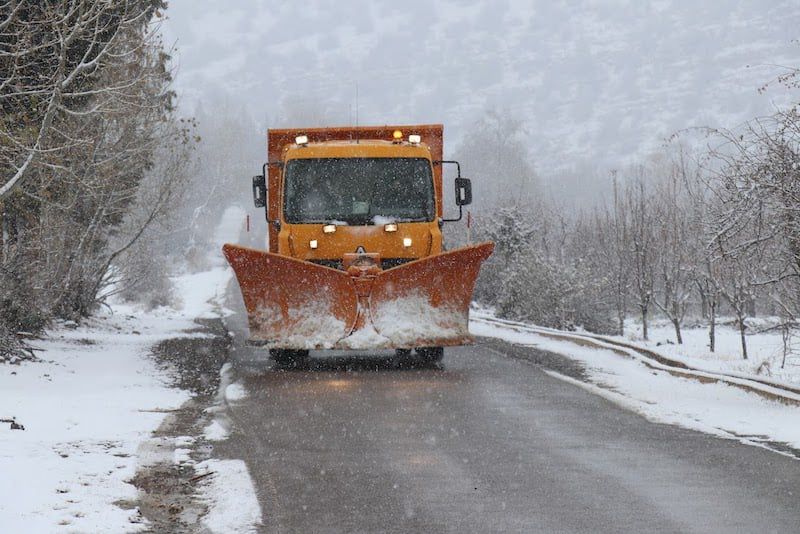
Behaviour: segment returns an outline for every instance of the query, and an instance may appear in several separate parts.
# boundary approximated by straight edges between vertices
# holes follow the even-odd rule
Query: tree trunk
[[[781,365],[781,369],[784,369],[787,357],[790,350],[789,344],[790,336],[790,330],[788,324],[784,323],[781,330],[782,335],[783,351],[783,355]]]
[[[715,352],[715,340],[716,318],[716,302],[709,302],[709,328],[710,352]]]
[[[744,320],[744,316],[741,315],[737,317],[737,321],[739,326],[741,343],[742,353],[743,359],[746,360],[748,359],[746,340],[745,333],[745,328],[746,328]]]
[[[0,257],[0,265],[5,264],[8,259],[9,245],[8,241],[9,239],[8,225],[7,218],[4,213],[2,208],[2,204],[0,201],[0,241],[2,241],[2,257]]]
[[[648,342],[649,339],[648,332],[647,313],[648,309],[647,306],[640,306],[641,311],[642,325],[643,339]]]
[[[624,322],[626,314],[626,300],[624,292],[620,288],[622,283],[618,284],[616,299],[616,307],[618,323],[618,336],[624,336]]]
[[[677,344],[682,345],[683,341],[682,338],[680,321],[677,319],[673,319],[672,322],[675,330],[676,336]]]

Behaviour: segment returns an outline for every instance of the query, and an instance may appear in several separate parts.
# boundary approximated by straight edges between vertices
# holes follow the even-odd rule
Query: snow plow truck
[[[471,180],[461,177],[459,163],[443,160],[443,125],[389,126],[267,130],[268,161],[262,168],[262,174],[251,178],[255,206],[265,208],[268,230],[268,252],[225,243],[222,251],[236,274],[248,316],[250,344],[267,348],[278,364],[293,365],[307,358],[310,349],[395,349],[401,354],[414,351],[424,360],[439,361],[444,347],[469,343],[468,318],[473,289],[482,262],[491,255],[494,245],[488,242],[448,251],[443,250],[442,226],[462,219],[462,207],[472,202]],[[443,165],[456,167],[455,200],[460,215],[449,220],[443,216]]]

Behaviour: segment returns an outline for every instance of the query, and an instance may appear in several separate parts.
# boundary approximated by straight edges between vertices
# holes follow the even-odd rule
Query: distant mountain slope
[[[620,165],[657,147],[663,138],[678,129],[696,125],[734,125],[753,116],[769,112],[775,102],[784,103],[790,96],[777,87],[760,96],[756,88],[779,72],[774,64],[800,65],[800,46],[790,40],[800,37],[800,6],[796,0],[684,1],[484,1],[469,3],[413,0],[400,2],[261,2],[257,8],[232,7],[210,8],[189,0],[170,0],[168,39],[178,39],[180,67],[177,84],[189,104],[209,90],[222,91],[244,102],[256,117],[280,121],[280,102],[306,112],[297,116],[337,123],[354,121],[356,83],[359,95],[359,119],[363,124],[402,121],[440,121],[446,123],[451,147],[486,106],[505,108],[525,119],[536,165],[542,173],[572,168],[588,161],[606,166]]]

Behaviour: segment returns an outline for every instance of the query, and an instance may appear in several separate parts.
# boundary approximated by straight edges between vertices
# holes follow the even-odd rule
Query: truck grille
[[[413,258],[387,258],[381,260],[381,268],[385,270],[394,268],[414,260]],[[309,260],[313,263],[323,266],[339,270],[342,270],[342,260],[334,260],[318,259],[316,260]]]

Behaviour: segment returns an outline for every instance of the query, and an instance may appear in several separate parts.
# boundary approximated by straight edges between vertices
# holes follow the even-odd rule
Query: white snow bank
[[[170,310],[171,314],[176,312],[181,316],[189,319],[200,318],[209,318],[218,317],[223,308],[227,286],[232,276],[232,270],[227,266],[219,265],[207,271],[196,273],[186,273],[180,276],[172,278],[175,294],[179,296],[181,302],[178,310]]]
[[[202,519],[204,526],[214,533],[243,533],[256,532],[261,524],[261,510],[256,495],[255,489],[245,464],[242,460],[224,460],[210,459],[198,464],[195,468],[199,474],[211,473],[202,484],[201,495],[209,507],[209,511]]]
[[[161,424],[166,412],[176,409],[189,398],[188,393],[168,386],[168,378],[149,356],[151,347],[168,338],[204,336],[185,332],[196,328],[193,318],[219,316],[225,288],[232,273],[214,256],[215,267],[206,272],[180,275],[174,278],[177,293],[183,297],[182,307],[178,309],[163,307],[149,312],[130,304],[111,302],[111,307],[75,329],[66,325],[48,332],[47,339],[35,342],[43,362],[0,366],[0,418],[15,417],[26,429],[11,431],[8,424],[0,424],[0,529],[4,532],[52,532],[63,528],[79,532],[119,532],[144,528],[136,511],[118,506],[116,502],[137,499],[137,489],[127,482],[135,474],[140,445]],[[180,451],[174,461],[187,462],[189,453]]]
[[[227,439],[229,435],[228,431],[219,421],[215,419],[208,425],[204,429],[203,434],[206,440],[211,441],[223,441]]]
[[[800,355],[788,355],[783,367],[783,344],[780,332],[747,333],[748,360],[743,359],[741,353],[740,335],[737,329],[726,324],[717,325],[716,333],[715,352],[709,351],[709,340],[707,327],[682,328],[683,344],[677,344],[673,326],[662,321],[654,321],[648,326],[650,342],[642,340],[641,323],[634,321],[626,321],[626,337],[617,336],[610,338],[640,346],[669,358],[681,361],[693,367],[713,372],[721,372],[754,375],[795,384],[800,384]],[[757,321],[750,321],[751,325]]]
[[[225,396],[226,400],[231,401],[238,401],[242,400],[247,397],[247,393],[245,388],[241,384],[237,383],[229,384],[225,389]]]
[[[343,339],[337,344],[337,348],[354,349],[354,350],[387,347],[391,346],[391,342],[388,338],[381,335],[376,331],[372,324],[369,322],[362,327]]]
[[[534,347],[569,357],[583,363],[591,383],[617,395],[615,402],[635,411],[654,421],[672,424],[736,439],[753,444],[771,441],[786,443],[800,450],[800,411],[796,407],[765,399],[760,396],[723,383],[704,383],[688,378],[677,377],[665,371],[655,370],[634,359],[623,357],[609,350],[581,346],[571,342],[555,340],[529,332],[522,332],[511,327],[480,321],[487,316],[486,312],[478,312],[470,327],[476,335],[499,338],[512,343]],[[627,402],[617,402],[624,398]]]
[[[297,349],[366,349],[436,345],[437,340],[468,337],[469,333],[468,313],[446,307],[433,307],[428,297],[420,294],[413,294],[384,302],[371,302],[370,319],[364,326],[345,338],[347,324],[333,316],[334,305],[330,300],[323,298],[289,310],[286,320],[278,307],[264,306],[250,317],[251,334],[255,339],[276,340],[264,346],[290,347]]]
[[[337,343],[334,348],[351,349],[367,349],[401,347],[413,347],[423,345],[437,345],[439,340],[469,337],[468,314],[442,306],[436,307],[432,306],[428,297],[420,294],[413,294],[408,296],[384,302],[371,302],[370,319],[363,327]]]
[[[116,501],[137,498],[136,488],[126,482],[135,474],[137,447],[161,423],[165,411],[175,409],[188,399],[187,393],[166,386],[166,378],[146,355],[153,344],[169,336],[172,328],[179,332],[190,325],[184,320],[169,321],[163,316],[130,315],[118,307],[115,315],[105,315],[88,326],[50,332],[50,339],[35,343],[45,351],[38,353],[47,362],[0,367],[0,416],[15,416],[25,427],[25,431],[10,431],[8,425],[0,425],[0,522],[5,532],[50,532],[62,527],[81,532],[121,531],[137,528],[129,520],[135,513],[115,505]]]
[[[195,463],[190,456],[192,449],[184,448],[176,448],[173,452],[173,463],[177,465],[190,465]]]

